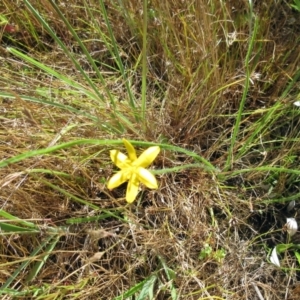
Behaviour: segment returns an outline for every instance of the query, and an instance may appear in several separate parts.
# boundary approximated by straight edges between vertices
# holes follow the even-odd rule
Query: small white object
[[[293,104],[298,107],[300,107],[300,99],[299,101],[295,101]]]
[[[275,265],[276,266],[280,267],[280,263],[278,257],[276,249],[276,247],[274,247],[271,253],[270,258],[271,263]]]
[[[292,236],[296,233],[298,229],[298,225],[296,220],[294,219],[296,218],[287,218],[286,228],[289,235]]]
[[[288,212],[290,212],[293,208],[294,210],[294,208],[296,204],[295,200],[293,200],[288,204],[287,211]]]

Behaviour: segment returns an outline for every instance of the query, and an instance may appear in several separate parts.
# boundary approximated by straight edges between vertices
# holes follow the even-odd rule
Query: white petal
[[[270,259],[271,263],[272,263],[277,266],[280,267],[280,263],[277,255],[276,247],[274,247],[271,253]]]
[[[287,222],[286,225],[287,231],[290,236],[292,236],[297,232],[298,228],[298,226],[296,220],[293,218],[287,218]]]

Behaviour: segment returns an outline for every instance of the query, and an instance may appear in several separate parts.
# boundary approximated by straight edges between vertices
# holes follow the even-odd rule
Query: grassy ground
[[[2,0],[0,18],[0,102],[0,168],[0,226],[1,230],[0,275],[2,299],[296,299],[300,297],[298,235],[288,236],[285,223],[287,216],[297,218],[299,192],[299,123],[300,109],[292,103],[299,100],[300,54],[300,13],[286,1],[176,1],[119,1],[73,0],[55,5],[53,1],[14,1]],[[110,192],[105,185],[116,170],[109,157],[109,150],[118,149],[124,152],[123,138],[131,140],[139,154],[149,146],[160,145],[161,151],[151,169],[159,184],[157,191],[142,187],[135,202],[129,204],[125,202],[126,183]],[[276,245],[281,267],[271,264],[268,257]]]

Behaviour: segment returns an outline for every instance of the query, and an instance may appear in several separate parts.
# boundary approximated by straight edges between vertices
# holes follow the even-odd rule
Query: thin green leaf
[[[49,186],[53,189],[58,191],[66,196],[70,198],[75,202],[85,205],[92,208],[93,209],[97,210],[101,209],[97,206],[91,203],[72,194],[61,188],[60,187],[53,184],[45,180],[41,179],[40,180],[40,181]]]
[[[44,71],[48,74],[55,77],[66,84],[72,87],[89,97],[93,99],[97,99],[94,93],[92,93],[77,82],[65,76],[51,68],[45,65],[25,54],[13,48],[9,47],[6,47],[7,51],[14,55],[31,64]]]
[[[176,273],[171,269],[168,267],[164,260],[161,256],[158,256],[159,259],[162,265],[167,276],[167,278],[170,282],[171,296],[173,300],[177,300],[178,298],[177,292],[175,287],[174,286],[173,281],[176,277]]]
[[[118,219],[123,222],[127,222],[123,218],[118,215],[122,212],[119,212],[113,213],[106,210],[101,209],[101,214],[98,216],[87,217],[77,218],[71,218],[67,220],[66,219],[66,224],[79,224],[83,223],[96,222],[100,220],[106,219],[110,217],[112,217]]]
[[[10,164],[18,162],[31,157],[48,154],[62,149],[66,149],[78,145],[90,144],[97,145],[101,145],[105,146],[110,145],[118,145],[123,144],[122,140],[102,140],[86,139],[81,140],[77,140],[53,146],[48,148],[36,150],[31,151],[20,154],[8,159],[4,160],[0,163],[0,168],[4,167]],[[206,169],[212,172],[217,171],[217,170],[213,165],[202,157],[196,154],[195,152],[187,150],[183,148],[170,145],[166,144],[161,144],[146,142],[140,142],[129,140],[133,145],[146,146],[157,146],[157,145],[161,147],[161,149],[168,150],[185,154],[204,164],[204,167],[208,167]]]
[[[105,100],[95,85],[86,73],[81,67],[77,60],[75,59],[73,55],[68,49],[66,45],[60,40],[52,29],[39,13],[31,4],[28,0],[24,0],[26,6],[43,26],[52,37],[60,46],[68,56],[71,60],[75,66],[88,83],[95,93],[96,96],[104,102],[105,102]],[[57,12],[65,23],[66,25],[66,21],[69,24],[67,20],[64,17],[53,1],[50,1],[50,4],[55,8]],[[64,77],[63,78],[68,80],[65,82],[69,82],[68,78]],[[94,94],[92,94],[94,99],[95,98]],[[70,25],[69,29],[72,28]],[[74,83],[77,85],[79,84]]]
[[[13,289],[5,288],[7,289],[0,290],[0,294],[3,294],[15,297],[24,297],[25,296],[32,293],[32,291],[28,290],[22,291],[18,291],[14,289]],[[19,298],[14,298],[14,299],[18,299]],[[20,298],[21,299],[23,298]]]
[[[231,143],[228,156],[225,167],[225,170],[228,170],[231,166],[232,165],[234,149],[236,141],[240,128],[241,121],[242,117],[242,115],[248,92],[250,81],[251,71],[249,67],[251,56],[253,50],[254,44],[258,29],[259,23],[258,19],[256,16],[255,18],[253,31],[251,33],[251,37],[248,48],[245,60],[245,65],[244,63],[246,75],[242,98],[239,107],[231,139]],[[252,7],[250,2],[251,12],[251,18],[252,16]]]
[[[21,272],[30,264],[32,260],[34,260],[36,255],[53,239],[53,235],[50,235],[31,253],[27,260],[24,261],[20,266],[6,281],[2,286],[0,289],[0,294],[4,294],[5,293],[5,289],[9,288],[9,287]]]
[[[147,21],[148,11],[147,6],[148,0],[143,0],[143,39],[142,60],[142,109],[141,113],[142,115],[142,119],[145,129],[146,123],[145,125],[146,119],[145,120],[146,109],[146,103],[147,79],[147,70],[148,72],[147,65]]]
[[[14,234],[18,233],[23,234],[28,233],[26,234],[38,233],[39,231],[40,230],[36,230],[22,227],[11,224],[0,222],[0,226],[1,234],[4,235],[8,235],[2,233],[5,232],[9,234]]]
[[[126,87],[127,93],[129,97],[129,104],[131,108],[135,111],[135,106],[134,97],[129,84],[129,81],[126,74],[120,55],[117,45],[117,43],[112,30],[111,25],[109,21],[106,9],[103,0],[99,0],[99,2],[101,9],[110,37],[114,50],[114,56],[116,63],[117,63],[122,76]],[[135,115],[138,121],[138,116],[136,113]]]
[[[278,172],[290,174],[295,174],[300,175],[300,170],[292,169],[281,167],[263,166],[261,167],[250,168],[238,170],[237,171],[220,173],[220,176],[224,176],[225,175],[227,179],[231,178],[244,173],[256,172],[260,171],[265,172]]]
[[[61,177],[68,178],[77,179],[75,180],[83,181],[84,179],[82,177],[76,176],[62,172],[53,170],[43,169],[28,169],[23,172],[29,174],[40,173],[54,175]]]
[[[153,275],[149,277],[144,284],[142,289],[138,297],[137,296],[137,300],[153,299],[153,295],[154,285],[157,279],[157,276],[155,275]]]
[[[24,226],[26,226],[32,228],[37,229],[37,227],[34,223],[22,220],[23,219],[19,219],[19,218],[14,216],[3,210],[0,210],[0,217],[2,217],[8,220],[16,221],[18,223]]]
[[[116,297],[112,300],[123,300],[128,298],[134,295],[142,289],[145,283],[146,281],[147,283],[147,279],[145,279],[145,280],[139,283],[132,287],[127,291],[121,295],[117,297]]]
[[[38,274],[46,262],[49,257],[49,256],[55,247],[60,238],[61,237],[57,236],[50,242],[49,240],[49,244],[45,249],[43,255],[40,257],[38,262],[36,262],[30,271],[25,280],[25,283],[28,283],[37,277]]]
[[[300,264],[300,253],[297,251],[294,252],[294,253],[298,262],[299,266]]]
[[[84,116],[99,124],[100,127],[107,132],[119,134],[123,132],[116,127],[113,127],[109,122],[105,121],[105,122],[101,121],[96,117],[85,112],[68,105],[57,103],[59,102],[49,101],[44,99],[40,99],[24,95],[22,95],[19,97],[23,100],[41,104],[46,105],[52,106],[57,108],[69,111],[78,115]],[[0,96],[6,98],[15,99],[15,96],[9,93],[1,92],[0,90]],[[122,120],[125,122],[126,124],[126,120]],[[121,116],[120,119],[122,119]]]
[[[275,246],[277,247],[276,248],[278,253],[282,253],[294,246],[293,244],[279,244]]]

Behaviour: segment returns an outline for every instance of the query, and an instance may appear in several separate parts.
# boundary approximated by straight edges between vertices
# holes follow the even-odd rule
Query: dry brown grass
[[[284,104],[276,112],[270,128],[264,126],[242,157],[232,163],[232,171],[253,167],[253,172],[231,178],[231,172],[212,174],[199,168],[159,176],[160,187],[158,191],[143,190],[138,200],[131,206],[125,206],[123,186],[110,193],[104,184],[114,171],[108,155],[109,146],[82,145],[58,151],[49,155],[36,156],[0,169],[1,195],[1,209],[21,219],[30,220],[40,226],[40,234],[20,234],[2,235],[0,282],[4,283],[19,266],[48,235],[48,228],[62,228],[60,239],[37,277],[29,282],[25,281],[31,267],[20,273],[10,287],[18,291],[39,290],[40,299],[113,299],[154,274],[158,277],[153,299],[171,299],[171,284],[175,287],[180,299],[297,299],[298,273],[293,257],[286,254],[285,260],[291,269],[286,273],[267,263],[267,249],[283,238],[279,230],[284,223],[283,204],[272,204],[267,192],[271,179],[279,180],[275,190],[287,197],[298,191],[287,174],[272,174],[256,171],[255,167],[269,165],[296,169],[297,161],[289,161],[287,157],[299,154],[298,127],[298,114],[286,108],[296,89],[279,101]],[[124,134],[131,139],[159,142],[163,141],[195,151],[221,170],[225,166],[233,128],[245,81],[244,63],[249,41],[249,9],[247,1],[215,1],[213,12],[211,3],[206,1],[154,1],[149,5],[156,13],[149,20],[148,52],[149,56],[147,130],[143,132],[141,124]],[[36,59],[86,85],[65,55],[23,5],[4,0],[2,6],[9,23],[19,25],[16,33],[8,33],[0,29],[1,46],[0,73],[2,91],[15,93],[15,99],[1,97],[0,136],[0,160],[28,151],[83,138],[96,139],[119,138],[124,136],[106,133],[101,126],[102,122],[113,123],[109,107],[104,108],[88,98],[78,98],[60,81],[30,67],[5,51],[6,46],[18,47]],[[261,118],[283,94],[289,82],[299,68],[299,44],[294,44],[299,34],[299,15],[291,11],[285,2],[275,4],[272,0],[254,4],[254,11],[261,22],[249,66],[253,73],[253,81],[245,105],[248,113],[242,121],[242,129],[236,145],[236,153],[261,123]],[[106,6],[117,42],[132,82],[133,93],[139,97],[141,86],[141,69],[135,65],[142,48],[142,5],[137,1],[124,1],[125,15],[117,4],[107,1]],[[81,1],[74,1],[61,8],[96,60],[116,69],[114,62],[94,28],[93,21],[105,32],[106,26],[99,12],[99,19],[91,20]],[[47,1],[32,1],[32,5],[39,9],[93,79],[95,75],[72,37]],[[130,109],[124,102],[128,96],[116,70],[99,65],[114,96],[119,99],[118,108],[134,122]],[[20,96],[26,95],[40,97],[44,87],[53,89],[49,99],[78,109],[92,115],[95,119],[69,111],[23,100]],[[163,150],[155,164],[157,170],[191,162],[191,157]],[[70,224],[70,218],[100,217],[94,221]],[[198,257],[207,245],[212,251],[202,259]],[[170,281],[165,266],[177,274]],[[33,292],[18,298],[32,300]],[[91,8],[98,7],[95,1],[87,1]],[[8,294],[3,294],[3,299],[15,299]],[[216,257],[222,250],[226,258]],[[84,205],[78,199],[95,206]],[[50,170],[50,174],[37,170]],[[236,40],[232,44],[230,39],[235,36]],[[105,216],[109,211],[115,216]],[[64,172],[65,176],[53,172]],[[99,82],[99,90],[104,90]]]

